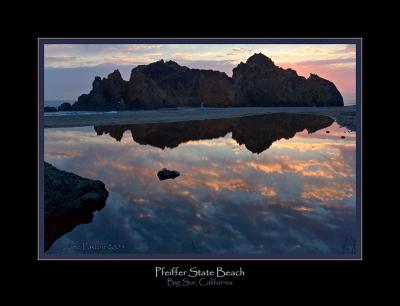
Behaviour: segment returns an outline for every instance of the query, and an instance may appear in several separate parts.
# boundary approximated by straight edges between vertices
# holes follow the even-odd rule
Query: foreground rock
[[[181,175],[180,174],[178,171],[173,170],[169,170],[165,168],[164,168],[158,172],[157,175],[160,180],[173,179]]]
[[[45,251],[59,238],[70,231],[77,225],[91,222],[93,218],[93,212],[102,209],[108,196],[108,192],[101,181],[84,178],[72,173],[59,170],[45,161],[44,168],[44,193]]]
[[[252,55],[245,63],[241,63],[234,69],[232,79],[222,72],[209,70],[191,69],[172,61],[165,61],[161,60],[147,65],[139,65],[132,70],[129,81],[123,80],[119,71],[116,70],[105,78],[96,77],[92,85],[92,90],[87,94],[82,94],[72,106],[72,110],[99,111],[135,109],[153,109],[167,107],[199,107],[203,105],[207,107],[250,106],[343,106],[343,98],[333,83],[312,73],[308,79],[297,75],[295,70],[278,68],[272,60],[260,53]]]

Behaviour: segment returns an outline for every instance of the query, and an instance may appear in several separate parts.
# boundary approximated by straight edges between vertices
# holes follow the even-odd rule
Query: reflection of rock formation
[[[244,144],[248,150],[254,153],[260,153],[269,148],[272,144],[274,142],[283,138],[288,139],[293,138],[297,132],[303,131],[305,128],[310,133],[316,132],[318,130],[330,126],[334,121],[332,118],[318,115],[286,114],[283,113],[274,114],[254,117],[246,117],[239,120],[239,124],[232,129],[232,138],[236,140],[239,144]]]
[[[288,139],[294,137],[295,134],[306,129],[311,133],[329,126],[335,121],[329,117],[309,114],[290,114],[280,113],[267,115],[237,118],[222,119],[169,123],[142,124],[117,126],[95,126],[94,129],[99,136],[105,133],[109,134],[119,142],[122,138],[123,134],[126,130],[130,130],[134,141],[140,144],[147,145],[147,144],[164,149],[177,147],[180,144],[192,140],[212,139],[222,137],[232,131],[232,137],[240,144],[244,144],[252,153],[260,153],[269,148],[273,142],[283,138]]]
[[[49,249],[54,241],[70,231],[76,226],[83,223],[88,223],[92,221],[94,211],[102,209],[108,196],[108,192],[102,182],[83,178],[75,174],[59,170],[45,162],[44,173],[44,192],[45,228],[45,251]]]

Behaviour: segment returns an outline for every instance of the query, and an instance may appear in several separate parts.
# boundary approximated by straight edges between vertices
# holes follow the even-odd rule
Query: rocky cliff
[[[312,73],[308,79],[297,75],[296,71],[289,69],[283,69],[275,65],[272,60],[260,53],[252,56],[244,63],[240,63],[237,67],[233,69],[233,76],[232,76],[235,95],[235,100],[242,106],[343,106],[343,98],[333,83]]]
[[[92,89],[89,94],[82,94],[78,99],[72,106],[72,110],[84,110],[88,111],[107,110],[116,110],[124,108],[123,101],[123,92],[126,86],[126,81],[123,80],[120,71],[116,70],[107,76],[109,77],[101,79],[100,77],[96,77],[92,84]]]
[[[165,107],[198,107],[202,105],[207,107],[246,106],[343,106],[343,98],[333,83],[314,74],[307,78],[300,76],[293,69],[283,69],[275,65],[272,60],[260,53],[252,55],[245,63],[241,63],[234,69],[232,79],[222,72],[209,70],[193,69],[180,65],[172,61],[159,61],[146,65],[139,65],[132,70],[129,81],[124,81],[117,69],[106,78],[95,77],[90,93],[81,95],[72,106],[72,110],[112,110],[135,109],[151,109]]]

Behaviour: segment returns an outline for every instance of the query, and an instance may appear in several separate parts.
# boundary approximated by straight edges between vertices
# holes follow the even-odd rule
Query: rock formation
[[[297,75],[296,71],[289,69],[283,69],[275,65],[272,60],[260,53],[252,56],[244,63],[240,63],[237,67],[233,69],[233,83],[235,94],[235,100],[242,106],[343,106],[343,99],[340,93],[332,82],[319,77],[312,73],[308,79]]]
[[[44,230],[45,234],[44,236],[45,250],[48,250],[55,240],[72,230],[77,224],[88,223],[92,221],[94,211],[102,209],[108,196],[108,192],[101,181],[84,178],[72,173],[61,171],[45,161],[44,166]]]
[[[232,78],[228,77],[225,73],[211,70],[192,69],[180,65],[175,62],[162,60],[146,65],[140,65],[132,69],[129,81],[124,81],[117,69],[106,78],[95,77],[90,93],[81,95],[72,106],[72,110],[87,110],[91,111],[102,110],[151,109],[166,107],[198,107],[202,105],[209,107],[248,106],[343,106],[343,98],[333,83],[314,74],[307,78],[300,76],[293,69],[283,69],[275,65],[272,60],[260,53],[252,55],[245,63],[241,63],[234,69]]]
[[[58,111],[71,111],[72,109],[72,107],[70,103],[66,102],[62,103],[58,108]]]
[[[115,71],[108,75],[108,77],[101,79],[100,77],[96,77],[92,84],[92,89],[89,94],[82,94],[78,99],[72,106],[72,110],[99,111],[123,109],[123,100],[122,93],[125,87],[126,83],[123,79],[119,71],[115,69]]]
[[[234,96],[231,79],[225,73],[209,70],[190,69],[186,67],[178,65],[176,62],[170,61],[165,62],[163,60],[147,65],[140,65],[132,70],[130,79],[125,94],[125,101],[127,106],[143,108],[174,107],[184,106],[199,107],[202,103],[206,106],[227,106],[232,105]]]

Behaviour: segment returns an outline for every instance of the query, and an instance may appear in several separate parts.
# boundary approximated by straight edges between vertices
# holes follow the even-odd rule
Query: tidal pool
[[[352,256],[357,253],[358,233],[356,206],[356,133],[338,125],[333,119],[317,115],[274,114],[259,116],[174,123],[44,129],[44,160],[56,167],[88,178],[102,180],[110,194],[105,207],[94,214],[93,220],[86,224],[78,224],[68,233],[57,239],[46,254],[130,254],[144,258],[152,254],[175,256],[242,256],[255,255],[263,258],[293,256],[313,257],[324,256]],[[156,173],[163,168],[180,171],[180,176],[175,179],[160,181]]]

